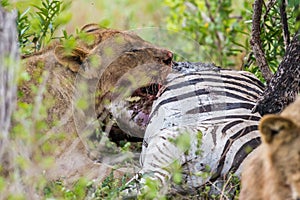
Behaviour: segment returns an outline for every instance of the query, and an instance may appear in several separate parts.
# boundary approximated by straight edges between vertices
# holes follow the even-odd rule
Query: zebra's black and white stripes
[[[256,101],[263,90],[264,86],[259,80],[250,73],[244,71],[224,70],[212,65],[197,63],[178,63],[173,71],[168,77],[166,88],[162,95],[154,102],[151,114],[151,119],[146,129],[140,161],[142,168],[139,174],[148,175],[152,178],[159,180],[164,186],[171,182],[172,172],[169,167],[176,161],[182,166],[183,174],[182,185],[181,189],[188,190],[199,187],[209,181],[214,181],[232,172],[238,175],[243,162],[247,157],[249,152],[257,147],[260,143],[259,135],[257,130],[258,122],[261,116],[257,114],[250,113]],[[178,146],[178,139],[187,139],[181,136],[188,137],[189,142],[185,150]],[[202,176],[206,173],[206,177]]]

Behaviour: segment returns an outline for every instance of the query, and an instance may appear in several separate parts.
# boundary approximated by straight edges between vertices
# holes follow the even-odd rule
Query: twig
[[[269,67],[264,53],[262,48],[260,36],[261,31],[260,30],[260,24],[262,12],[263,0],[255,0],[254,4],[253,5],[252,27],[252,36],[250,42],[252,46],[253,52],[255,56],[256,60],[257,63],[261,71],[263,76],[267,83],[269,83],[273,75]]]
[[[265,7],[266,7],[266,11],[263,17],[263,25],[266,20],[267,22],[267,18],[272,7],[275,5],[276,1],[277,0],[269,0],[269,1]]]
[[[217,186],[215,182],[208,181],[209,185],[210,183],[213,188],[214,186],[215,191],[216,189],[218,193],[219,192],[221,196],[220,199],[221,200],[223,200],[225,198],[227,200],[229,200],[229,196],[228,198],[227,195],[225,193],[225,188],[223,187],[226,187],[229,181],[228,179],[224,185],[223,185],[222,189]]]
[[[295,21],[296,26],[298,29],[297,31],[299,31],[299,26],[300,24],[299,25],[300,21],[300,15],[299,6],[300,4],[298,3],[295,7],[295,9],[293,9],[297,12],[296,15],[296,23]]]
[[[233,176],[231,173],[230,175],[227,179],[222,189],[222,194],[221,192],[222,195],[220,199],[221,200],[223,200],[223,197],[225,197],[225,199],[230,199],[225,195],[226,189],[227,191],[227,186],[230,186],[232,180],[230,180],[234,177]]]
[[[290,35],[288,27],[287,17],[286,8],[286,4],[285,0],[282,0],[280,5],[280,9],[281,21],[283,31],[283,35],[285,47],[286,50],[290,42]]]
[[[244,60],[240,70],[242,70],[247,68],[252,65],[254,61],[252,60],[253,52],[250,52],[247,57],[247,59],[245,63]]]

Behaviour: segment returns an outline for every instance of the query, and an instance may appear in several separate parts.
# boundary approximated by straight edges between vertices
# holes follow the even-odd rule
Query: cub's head
[[[282,172],[286,178],[287,183],[289,184],[294,197],[299,199],[300,195],[300,98],[298,98],[295,103],[292,104],[288,107],[279,115],[267,115],[263,117],[260,123],[259,128],[261,133],[262,139],[263,144],[266,150],[267,157],[273,166],[274,166]]]
[[[117,120],[119,127],[129,134],[142,137],[148,119],[147,115],[149,114],[151,107],[144,105],[154,100],[159,88],[164,81],[171,69],[172,53],[165,49],[153,45],[145,41],[135,34],[131,32],[107,29],[103,29],[94,24],[89,24],[82,29],[91,40],[88,42],[79,40],[77,47],[69,51],[60,45],[56,47],[54,53],[57,59],[62,65],[66,66],[71,70],[81,75],[81,81],[85,81],[90,89],[86,93],[80,96],[92,96],[89,98],[95,106],[95,114],[98,116],[102,114],[104,110],[109,110]],[[90,109],[85,112],[90,114]]]

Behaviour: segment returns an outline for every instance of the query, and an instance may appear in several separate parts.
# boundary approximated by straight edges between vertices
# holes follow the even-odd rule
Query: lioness
[[[270,199],[274,200],[293,199],[300,199],[300,138],[300,97],[296,101],[285,109],[280,115],[267,115],[262,118],[259,127],[262,139],[262,143],[254,153],[252,158],[248,160],[244,167],[242,175],[242,188],[240,196],[240,199],[245,200],[255,200]]]
[[[37,145],[41,146],[46,143],[50,144],[48,149],[41,148],[37,148],[42,156],[50,155],[54,155],[55,159],[54,164],[49,168],[44,169],[40,168],[32,171],[38,172],[37,170],[44,171],[46,177],[50,179],[62,179],[67,183],[71,183],[83,176],[88,179],[95,178],[103,178],[111,170],[104,165],[94,163],[88,156],[88,150],[78,136],[78,128],[83,124],[75,124],[75,120],[73,116],[72,104],[76,105],[76,101],[74,104],[74,93],[80,86],[76,85],[76,80],[83,78],[87,83],[96,83],[93,89],[87,92],[93,91],[97,94],[92,94],[95,100],[95,104],[86,107],[95,107],[96,116],[100,116],[104,111],[112,108],[109,104],[112,100],[116,104],[119,99],[125,95],[121,94],[122,90],[116,90],[114,86],[128,86],[129,80],[125,77],[133,78],[128,75],[133,70],[142,66],[138,72],[145,72],[142,74],[136,73],[134,78],[145,77],[149,78],[141,85],[146,87],[156,81],[162,81],[171,68],[172,54],[170,51],[157,47],[145,41],[133,33],[129,32],[107,29],[103,29],[94,24],[90,24],[81,29],[91,39],[87,41],[77,38],[77,46],[69,51],[59,42],[40,52],[26,57],[23,61],[26,70],[31,78],[29,81],[24,81],[20,84],[19,89],[20,94],[19,101],[26,104],[43,105],[48,107],[45,120],[48,127],[43,129],[45,134]],[[130,132],[135,132],[134,128],[140,127],[136,120],[129,122],[131,119],[123,119],[119,117],[120,123],[124,130]],[[52,137],[62,132],[63,138]],[[136,88],[130,92],[136,93],[140,90]],[[28,119],[33,121],[38,120],[33,116]],[[76,122],[80,123],[85,119],[81,118]]]

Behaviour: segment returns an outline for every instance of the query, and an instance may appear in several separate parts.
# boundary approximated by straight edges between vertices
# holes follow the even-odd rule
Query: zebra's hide
[[[243,71],[228,70],[219,68],[211,64],[193,63],[178,63],[174,65],[174,70],[168,77],[166,88],[160,97],[153,104],[150,121],[146,129],[140,161],[142,168],[136,181],[144,182],[140,175],[149,176],[160,181],[164,185],[170,185],[172,174],[172,162],[177,161],[182,167],[183,178],[181,185],[176,187],[179,191],[190,191],[201,186],[209,181],[215,181],[231,172],[239,175],[241,165],[247,157],[249,152],[257,147],[260,143],[259,133],[257,129],[258,122],[261,117],[258,113],[254,114],[251,111],[263,90],[264,86],[257,78],[250,73]],[[190,141],[188,145],[181,147],[179,140],[186,140],[187,137]]]

